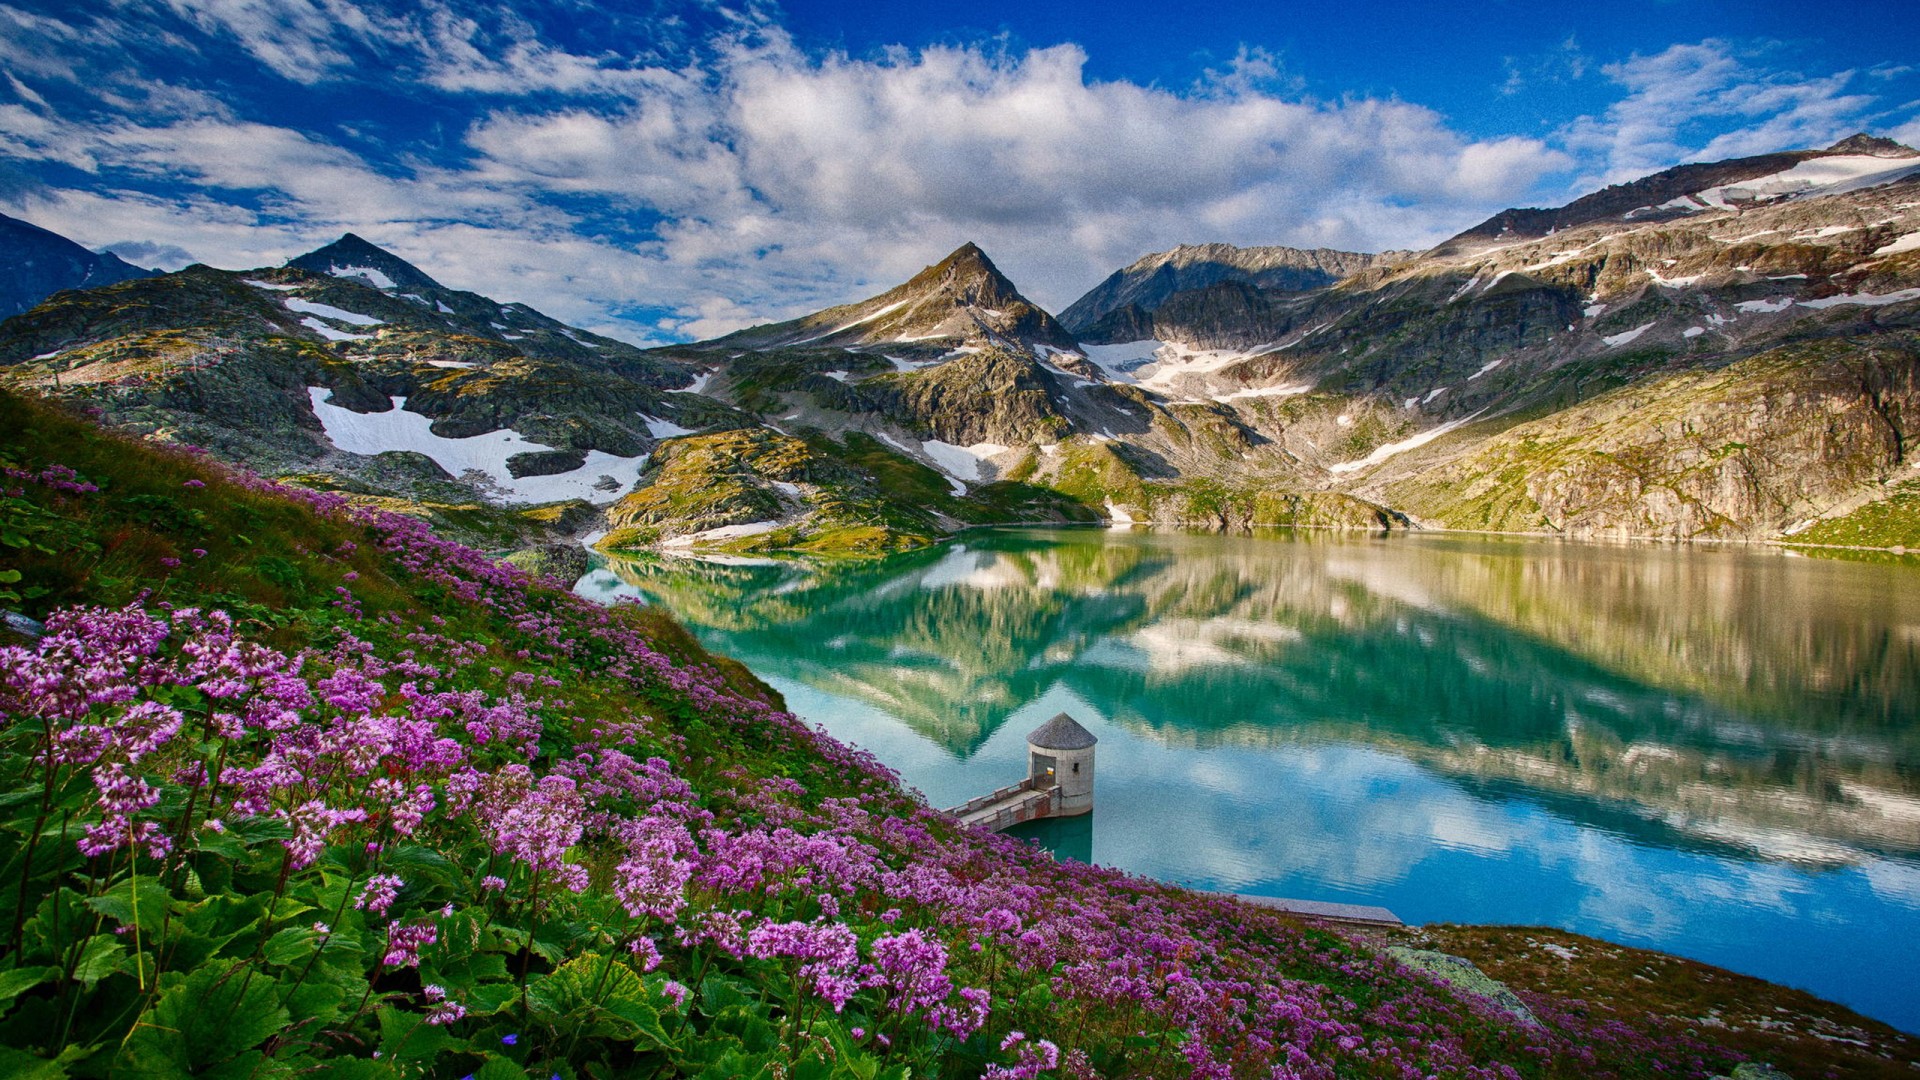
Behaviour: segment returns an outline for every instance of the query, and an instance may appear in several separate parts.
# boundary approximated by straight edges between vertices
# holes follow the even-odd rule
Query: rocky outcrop
[[[1061,312],[1060,321],[1068,330],[1090,341],[1117,342],[1140,340],[1154,335],[1128,336],[1142,315],[1153,313],[1173,296],[1223,283],[1238,283],[1278,292],[1300,292],[1323,288],[1351,274],[1384,261],[1395,261],[1402,253],[1379,255],[1324,249],[1304,250],[1280,246],[1241,248],[1225,244],[1181,245],[1170,251],[1147,255],[1112,275]],[[1114,321],[1115,314],[1132,307],[1138,312]]]
[[[622,541],[648,543],[719,528],[774,521],[788,514],[796,504],[775,485],[813,482],[817,461],[803,441],[765,429],[749,429],[671,440],[654,454],[638,488],[614,504],[607,514],[612,528],[630,535],[613,538],[615,547]]]
[[[1509,427],[1442,465],[1398,471],[1376,483],[1385,500],[1427,522],[1457,528],[1698,539],[1761,539],[1779,535],[1845,505],[1857,493],[1904,474],[1920,423],[1920,338],[1910,334],[1868,342],[1841,339],[1785,346],[1722,368],[1674,374],[1637,382],[1541,419]]]
[[[995,348],[963,356],[923,371],[880,376],[862,383],[860,389],[874,403],[875,411],[919,436],[963,446],[987,443],[1018,445],[1055,442],[1071,430],[1072,425],[1054,403],[1061,394],[1059,380],[1028,355]]]
[[[548,543],[521,549],[505,556],[504,561],[523,570],[537,578],[549,578],[569,586],[587,573],[591,560],[587,550],[577,543]]]

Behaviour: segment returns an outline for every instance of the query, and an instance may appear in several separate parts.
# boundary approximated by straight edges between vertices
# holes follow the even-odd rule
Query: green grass
[[[1828,545],[1880,549],[1901,548],[1920,552],[1920,480],[1907,480],[1894,487],[1886,498],[1867,504],[1842,517],[1823,521],[1801,532],[1782,538],[1781,542],[1792,545]]]

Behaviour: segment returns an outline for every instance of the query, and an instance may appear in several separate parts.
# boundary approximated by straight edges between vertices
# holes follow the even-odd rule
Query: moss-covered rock
[[[551,543],[521,549],[505,556],[503,560],[538,578],[552,578],[569,585],[584,575],[589,568],[590,560],[585,548],[576,543]]]
[[[572,471],[584,466],[587,455],[585,450],[546,450],[521,452],[510,456],[505,463],[508,473],[515,478],[554,475]]]

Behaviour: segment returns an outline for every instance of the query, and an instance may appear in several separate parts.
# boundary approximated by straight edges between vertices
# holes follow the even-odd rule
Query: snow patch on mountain
[[[1178,342],[1148,339],[1134,342],[1108,345],[1082,345],[1088,359],[1114,382],[1135,384],[1165,394],[1184,378],[1217,372],[1245,360],[1277,351],[1284,346],[1265,345],[1249,350],[1221,349],[1201,349]],[[1245,393],[1238,396],[1267,396],[1259,393]],[[1288,392],[1275,389],[1272,393],[1281,394]]]
[[[503,502],[541,503],[576,498],[602,504],[614,501],[635,484],[648,456],[622,457],[590,450],[583,467],[555,475],[514,478],[506,467],[507,459],[519,453],[554,449],[507,429],[465,438],[447,438],[431,432],[431,418],[405,410],[406,397],[392,397],[393,408],[384,413],[358,413],[327,401],[331,391],[325,387],[309,387],[310,402],[327,438],[336,448],[350,453],[372,455],[394,450],[421,452],[457,478],[473,470],[484,474]],[[602,477],[611,477],[617,486],[605,491],[598,487]]]
[[[1616,348],[1630,343],[1636,340],[1655,325],[1653,321],[1617,334],[1603,337],[1603,341],[1608,348]]]
[[[1081,345],[1082,351],[1088,360],[1115,381],[1132,382],[1134,371],[1157,362],[1156,354],[1168,344],[1158,340],[1148,339],[1134,342],[1102,345]]]
[[[683,548],[690,547],[697,543],[718,541],[762,534],[779,526],[779,521],[766,520],[752,523],[722,526],[673,538],[665,542],[663,546],[670,548]]]
[[[1910,158],[1887,158],[1868,155],[1838,155],[1805,160],[1786,170],[1756,178],[1718,186],[1694,193],[1693,198],[1714,209],[1731,210],[1734,202],[1768,201],[1784,197],[1803,197],[1839,194],[1892,183],[1920,173],[1920,163]]]
[[[1237,400],[1253,398],[1294,396],[1311,392],[1313,384],[1301,383],[1254,388],[1241,390],[1222,395],[1215,395],[1212,400],[1223,403],[1227,403]]]
[[[1353,461],[1343,462],[1328,466],[1328,471],[1335,474],[1351,473],[1374,466],[1397,454],[1423,446],[1477,419],[1481,412],[1476,412],[1470,416],[1446,422],[1403,440],[1376,447],[1367,457]]]
[[[316,332],[330,342],[357,341],[370,340],[374,335],[348,333],[339,330],[322,322],[315,318],[309,317],[300,320],[300,324]]]
[[[281,302],[291,310],[305,314],[315,315],[356,326],[378,326],[384,324],[383,320],[352,312],[325,304],[309,301],[295,297],[288,297]]]
[[[991,479],[993,473],[989,459],[1008,450],[1009,446],[988,442],[983,442],[964,447],[935,440],[925,440],[921,449],[941,470],[958,479],[970,482],[981,482]]]
[[[1872,253],[1876,256],[1884,256],[1902,253],[1910,251],[1920,250],[1920,231],[1908,233],[1877,249]]]
[[[356,279],[363,280],[377,289],[390,290],[397,287],[397,283],[389,276],[375,267],[367,266],[345,266],[331,265],[326,271],[329,275],[345,279]]]
[[[687,428],[670,421],[640,414],[641,418],[655,439],[673,438],[693,434],[694,429]]]
[[[909,301],[904,299],[888,305],[820,334],[790,343],[795,346],[803,345],[832,337],[852,328],[874,321],[906,305]]]
[[[1797,301],[1802,306],[1815,309],[1822,309],[1843,305],[1866,306],[1883,306],[1915,300],[1920,300],[1920,288],[1911,288],[1887,294],[1875,294],[1867,293],[1838,295],[1821,299]]]

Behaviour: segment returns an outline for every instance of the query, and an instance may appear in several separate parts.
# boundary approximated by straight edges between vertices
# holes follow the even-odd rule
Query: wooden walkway
[[[1013,825],[1047,816],[1056,796],[1057,786],[1039,787],[1035,779],[1029,778],[943,811],[959,819],[963,824],[993,832],[999,832]]]

